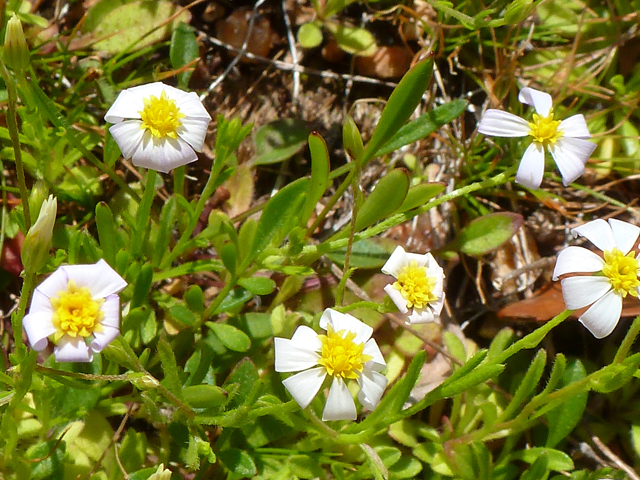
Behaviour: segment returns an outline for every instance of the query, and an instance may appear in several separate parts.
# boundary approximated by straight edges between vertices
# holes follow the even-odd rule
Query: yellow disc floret
[[[400,292],[407,303],[407,308],[423,308],[429,303],[437,300],[438,297],[433,292],[437,279],[434,277],[427,276],[427,267],[418,267],[417,262],[413,261],[410,264],[400,269],[397,280],[392,286]]]
[[[638,260],[634,256],[634,251],[630,252],[625,256],[619,249],[615,248],[610,251],[604,251],[605,266],[603,268],[602,273],[609,278],[611,285],[616,292],[624,297],[628,294],[638,297],[637,288],[640,284],[640,279],[638,278],[639,268]]]
[[[327,334],[318,336],[322,344],[321,353],[321,357],[317,363],[324,366],[328,374],[332,376],[339,376],[350,379],[357,379],[362,371],[365,363],[374,357],[363,354],[364,343],[355,344],[354,340],[356,336],[355,332],[343,330],[334,333],[333,328],[329,325],[327,329]]]
[[[561,121],[555,119],[554,121],[553,110],[550,110],[548,117],[542,117],[537,114],[533,114],[533,121],[529,123],[530,130],[529,135],[533,137],[534,141],[545,146],[552,145],[563,136],[563,132],[559,128]]]
[[[54,335],[54,340],[57,341],[64,335],[68,335],[74,338],[78,336],[87,337],[91,335],[95,332],[101,332],[103,328],[101,322],[105,314],[99,309],[104,302],[104,299],[95,300],[87,287],[78,287],[73,280],[69,280],[66,290],[59,291],[56,297],[51,297],[51,303],[54,310],[52,322],[57,331]]]
[[[141,129],[148,130],[154,137],[161,138],[167,137],[177,139],[177,131],[182,125],[181,119],[185,117],[178,107],[175,100],[168,98],[164,90],[159,97],[151,96],[143,100],[144,108],[139,112],[141,116],[142,122]]]

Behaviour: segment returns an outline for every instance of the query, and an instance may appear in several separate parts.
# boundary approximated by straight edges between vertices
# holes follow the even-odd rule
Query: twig
[[[640,478],[632,468],[624,462],[607,447],[597,436],[593,435],[591,439],[598,449],[618,468],[624,471],[628,475],[631,480],[640,480]]]
[[[286,10],[286,0],[282,0],[282,4],[283,18],[285,23],[290,50],[293,68],[293,81],[292,102],[292,106],[294,110],[297,108],[299,92],[300,90],[300,72],[298,68],[299,59],[298,54],[295,37],[294,37],[292,29],[291,21]]]

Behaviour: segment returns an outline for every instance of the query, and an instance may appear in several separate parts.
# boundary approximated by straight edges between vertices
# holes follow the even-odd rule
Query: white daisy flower
[[[344,380],[351,379],[357,380],[360,387],[358,398],[361,404],[369,410],[375,409],[389,380],[379,372],[387,366],[376,342],[371,337],[373,329],[349,314],[345,314],[326,308],[320,320],[320,327],[328,332],[324,335],[319,335],[312,329],[306,326],[299,326],[291,339],[275,337],[275,370],[279,372],[301,372],[284,380],[283,384],[300,406],[306,408],[320,389],[327,375],[333,377],[323,414],[323,420],[354,420],[357,416],[355,403]]]
[[[24,318],[23,325],[32,348],[37,351],[43,350],[51,339],[55,344],[54,353],[57,362],[92,362],[93,353],[102,351],[119,333],[120,311],[120,300],[117,294],[127,286],[127,282],[104,261],[100,260],[96,264],[63,266],[58,269],[35,289],[29,312]]]
[[[563,183],[566,187],[585,172],[585,164],[597,145],[585,140],[591,137],[583,115],[578,114],[562,121],[554,119],[551,95],[531,88],[523,88],[519,94],[519,100],[523,103],[534,106],[536,112],[530,122],[510,113],[501,110],[491,109],[487,110],[478,127],[479,132],[486,135],[502,137],[521,137],[530,136],[534,139],[523,155],[516,177],[516,182],[532,189],[539,188],[544,174],[545,148],[550,152],[563,178]]]
[[[444,302],[445,295],[443,289],[444,272],[430,253],[422,255],[420,254],[406,253],[402,247],[398,246],[382,268],[383,273],[391,275],[397,279],[395,283],[387,285],[384,289],[401,313],[405,314],[410,313],[407,318],[407,324],[425,323],[438,321]]]
[[[106,121],[113,124],[109,130],[117,143],[125,159],[132,159],[134,165],[151,169],[166,173],[175,168],[197,160],[197,152],[202,151],[207,128],[211,118],[195,93],[188,93],[160,82],[134,87],[121,92],[105,116]]]
[[[611,218],[608,222],[598,219],[573,229],[572,233],[586,238],[604,252],[602,257],[584,247],[570,246],[561,251],[557,260],[553,275],[554,281],[565,274],[579,274],[575,276],[562,277],[561,284],[564,299],[567,309],[576,310],[591,305],[580,317],[579,321],[597,338],[603,338],[610,334],[618,323],[622,310],[623,299],[628,295],[637,297],[640,292],[640,257],[633,249],[640,235],[640,227]]]

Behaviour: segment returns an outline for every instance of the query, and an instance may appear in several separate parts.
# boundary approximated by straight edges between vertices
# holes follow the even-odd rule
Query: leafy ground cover
[[[639,332],[638,197],[638,2],[557,0],[485,2],[304,0],[241,2],[145,0],[2,2],[1,145],[0,305],[4,371],[0,375],[0,471],[4,479],[388,478],[463,479],[638,479],[640,424],[637,413],[639,352],[633,342]]]

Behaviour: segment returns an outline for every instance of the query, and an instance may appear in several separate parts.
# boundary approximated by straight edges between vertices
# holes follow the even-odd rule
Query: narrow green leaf
[[[438,183],[427,183],[425,184],[415,185],[409,189],[405,198],[405,199],[397,212],[400,213],[419,207],[425,204],[440,193],[446,188],[444,184]]]
[[[363,166],[374,157],[379,156],[378,152],[385,144],[389,142],[410,117],[418,105],[431,79],[433,68],[433,59],[426,59],[417,64],[408,72],[404,76],[391,95],[382,113],[371,139],[367,145],[362,160]]]
[[[184,299],[189,309],[197,313],[202,313],[204,310],[204,294],[201,287],[198,285],[191,285],[187,290],[184,295]]]
[[[583,391],[568,398],[562,404],[550,411],[545,415],[548,422],[549,432],[545,446],[552,448],[554,447],[569,435],[581,420],[587,404],[588,391]],[[587,377],[587,373],[585,367],[579,359],[569,359],[562,379],[559,384],[559,388],[569,385],[574,382],[582,380]]]
[[[343,127],[342,136],[343,134],[343,145],[348,154],[356,163],[360,163],[364,151],[364,147],[361,135],[353,119],[347,115]]]
[[[443,334],[443,342],[447,350],[452,356],[458,360],[463,363],[467,360],[467,355],[465,347],[463,343],[458,336],[451,332],[445,331]]]
[[[199,50],[197,40],[195,33],[191,27],[185,23],[181,22],[172,33],[170,48],[170,58],[171,64],[174,69],[179,69],[183,67],[199,57]],[[186,70],[177,75],[179,88],[187,91],[190,78],[194,70]]]
[[[382,177],[372,192],[364,201],[357,214],[355,231],[357,232],[389,216],[394,213],[400,208],[406,197],[409,189],[409,177],[408,172],[404,169],[394,169],[386,175]]]
[[[95,212],[96,218],[96,224],[100,246],[103,252],[104,258],[111,266],[115,266],[116,254],[117,247],[115,243],[116,239],[116,229],[112,213],[108,205],[103,202],[99,202],[96,206]]]
[[[480,367],[454,382],[446,381],[441,387],[441,393],[444,398],[448,398],[465,391],[475,386],[499,375],[504,370],[505,366],[501,364],[499,365],[485,365]]]
[[[227,392],[223,389],[214,385],[202,384],[204,385],[194,385],[183,388],[182,392],[184,401],[192,407],[197,408],[209,408],[218,407],[224,405],[228,398]]]
[[[527,372],[522,380],[509,404],[499,418],[499,421],[505,421],[518,412],[522,404],[526,399],[535,389],[544,371],[546,364],[546,351],[542,349],[538,351]]]
[[[223,450],[217,453],[219,459],[224,466],[237,476],[242,478],[253,477],[257,474],[257,469],[255,463],[250,455],[245,451],[234,448],[228,448],[230,449]]]
[[[418,118],[403,126],[397,132],[378,152],[376,156],[382,156],[392,152],[404,146],[426,137],[462,114],[468,105],[467,101],[462,99],[458,99],[438,107],[422,115]]]
[[[144,304],[149,294],[151,288],[153,276],[153,266],[147,263],[143,265],[138,275],[135,280],[134,292],[131,301],[130,308],[133,309]]]
[[[541,455],[546,455],[549,461],[548,468],[555,471],[568,471],[573,470],[575,466],[571,458],[564,452],[550,448],[540,447],[534,447],[512,453],[509,457],[513,459],[521,460],[527,463],[533,464]]]
[[[498,212],[479,217],[473,221],[459,233],[456,239],[446,247],[446,250],[456,250],[471,256],[482,256],[498,248],[508,241],[518,230],[524,221],[523,217],[518,214],[507,212]]]
[[[308,142],[311,159],[311,177],[309,186],[309,190],[306,196],[303,212],[300,222],[300,226],[305,226],[312,215],[319,200],[321,199],[329,185],[330,160],[327,146],[322,136],[316,132],[312,132],[308,138]]]
[[[251,340],[244,332],[231,325],[220,323],[210,322],[206,322],[206,324],[215,334],[218,338],[228,349],[239,352],[246,352],[251,346]]]
[[[161,337],[157,344],[157,350],[162,364],[165,377],[164,382],[166,382],[166,386],[172,393],[182,399],[182,385],[178,368],[172,347],[165,339]]]
[[[232,242],[227,242],[221,247],[219,251],[219,255],[226,269],[233,275],[235,275],[237,263],[238,254],[236,245]]]
[[[177,214],[176,200],[174,196],[171,196],[166,202],[162,210],[158,227],[158,233],[155,240],[155,246],[152,253],[152,263],[155,267],[159,266],[163,259],[167,254]]]

